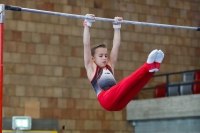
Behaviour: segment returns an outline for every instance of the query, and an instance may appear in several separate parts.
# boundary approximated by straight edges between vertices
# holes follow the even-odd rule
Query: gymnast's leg
[[[125,78],[117,84],[108,90],[100,93],[98,97],[98,99],[100,102],[100,103],[106,110],[115,111],[123,109],[138,93],[148,82],[150,80],[154,73],[154,71],[158,71],[159,68],[155,68],[155,62],[157,63],[161,63],[163,58],[164,58],[164,55],[162,51],[154,50],[149,55],[146,63],[137,70],[134,72],[129,76]]]

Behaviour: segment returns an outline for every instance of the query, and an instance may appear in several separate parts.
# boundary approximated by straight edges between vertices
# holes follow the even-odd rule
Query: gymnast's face
[[[95,63],[100,67],[105,67],[107,65],[108,59],[108,53],[107,48],[103,48],[99,47],[100,48],[95,49],[95,52],[93,57],[92,58]]]

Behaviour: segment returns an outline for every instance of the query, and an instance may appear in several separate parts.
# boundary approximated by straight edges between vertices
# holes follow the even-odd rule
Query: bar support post
[[[3,123],[2,114],[3,116],[2,112],[3,104],[2,105],[3,101],[3,50],[4,34],[4,27],[5,11],[5,6],[4,4],[0,4],[0,132],[2,133],[2,127]]]

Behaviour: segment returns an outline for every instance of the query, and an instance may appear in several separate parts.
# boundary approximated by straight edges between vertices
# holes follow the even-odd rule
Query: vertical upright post
[[[2,105],[3,101],[2,103],[3,100],[3,49],[4,33],[4,24],[5,10],[5,6],[4,4],[0,4],[0,133],[2,133],[2,123],[3,125],[2,121],[3,123],[2,116],[2,110],[3,106],[2,108],[3,104]]]

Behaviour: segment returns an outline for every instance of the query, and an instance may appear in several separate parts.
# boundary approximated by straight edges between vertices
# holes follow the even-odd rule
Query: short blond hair
[[[99,48],[107,48],[107,44],[105,43],[100,43],[102,44],[98,44],[91,46],[91,55],[94,56],[95,52],[96,49]]]

